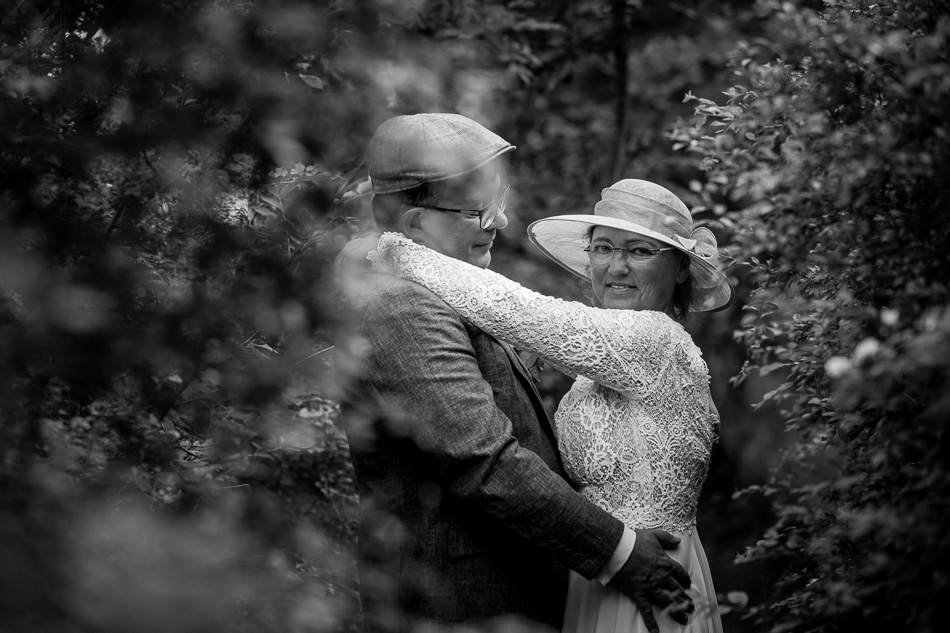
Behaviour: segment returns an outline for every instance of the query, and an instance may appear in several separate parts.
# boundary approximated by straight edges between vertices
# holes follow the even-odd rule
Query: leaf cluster
[[[784,381],[764,399],[779,402],[788,428],[797,435],[767,490],[779,519],[744,560],[780,559],[785,570],[774,604],[757,610],[760,620],[776,631],[929,631],[940,627],[938,606],[950,588],[942,561],[947,557],[948,452],[946,415],[948,368],[946,320],[950,187],[944,175],[950,171],[950,81],[950,17],[940,2],[827,2],[820,10],[788,3],[758,2],[768,36],[740,44],[731,54],[735,80],[723,104],[694,96],[696,119],[681,124],[671,136],[680,149],[698,154],[707,173],[703,198],[733,245],[734,274],[752,285],[738,339],[750,349],[738,381],[753,373],[783,372]]]
[[[0,18],[0,366],[0,581],[0,617],[9,631],[345,629],[355,624],[352,560],[355,487],[335,405],[328,401],[326,350],[335,309],[324,292],[337,243],[352,231],[346,174],[372,117],[354,89],[366,76],[339,71],[341,43],[357,14],[338,3],[155,2],[144,8],[122,2],[51,3],[26,1],[4,4]]]

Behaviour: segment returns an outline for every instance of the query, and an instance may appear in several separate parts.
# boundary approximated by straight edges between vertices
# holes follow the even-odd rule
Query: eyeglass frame
[[[441,207],[427,204],[417,206],[440,211],[458,213],[465,217],[476,218],[480,219],[479,225],[481,229],[486,230],[494,221],[499,216],[504,214],[508,202],[510,191],[510,185],[506,184],[501,187],[501,194],[491,203],[485,208],[480,210],[460,209],[454,209]],[[490,212],[494,209],[493,213]]]
[[[625,261],[647,261],[656,256],[659,252],[671,250],[679,250],[672,246],[655,248],[639,245],[633,248],[648,251],[650,255],[641,257],[634,254],[630,248],[626,247],[613,247],[606,244],[594,244],[583,249],[588,253],[588,257],[592,263],[601,264],[606,264],[611,263],[616,252],[625,252]],[[604,258],[600,261],[595,261],[595,255],[599,260],[601,255],[606,256],[606,253],[596,254],[592,251],[592,248],[602,248],[610,250],[610,256]]]

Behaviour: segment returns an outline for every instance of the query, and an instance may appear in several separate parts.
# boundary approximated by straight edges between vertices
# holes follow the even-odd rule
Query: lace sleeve
[[[706,380],[708,375],[698,351],[685,329],[661,312],[600,309],[538,294],[501,275],[440,254],[395,233],[384,233],[376,249],[368,255],[374,266],[425,286],[478,327],[522,349],[526,349],[599,383],[634,396],[646,393],[661,379],[669,383],[673,373],[687,372],[694,375],[687,381]]]

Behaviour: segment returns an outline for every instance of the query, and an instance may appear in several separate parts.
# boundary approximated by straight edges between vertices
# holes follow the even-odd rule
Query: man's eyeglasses
[[[596,264],[605,264],[611,261],[615,252],[619,252],[625,255],[628,261],[644,261],[650,259],[660,252],[670,250],[676,250],[672,247],[652,248],[646,245],[641,244],[625,247],[612,247],[606,244],[594,244],[584,249],[588,254],[590,262]]]
[[[427,208],[447,212],[460,213],[465,217],[480,218],[480,228],[484,230],[490,226],[498,216],[504,214],[509,197],[509,191],[510,185],[504,185],[498,198],[487,207],[480,210],[458,209],[447,208],[431,205],[419,205]]]

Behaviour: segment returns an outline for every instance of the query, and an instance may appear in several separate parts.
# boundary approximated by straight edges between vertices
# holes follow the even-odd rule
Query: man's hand
[[[654,603],[660,609],[668,610],[669,615],[680,624],[686,624],[689,615],[695,608],[692,600],[685,592],[691,585],[690,577],[684,568],[666,554],[665,549],[675,549],[679,544],[680,540],[664,530],[636,530],[636,542],[631,556],[608,584],[630,597],[637,607],[648,629],[653,633],[658,633],[659,628],[651,607]]]

